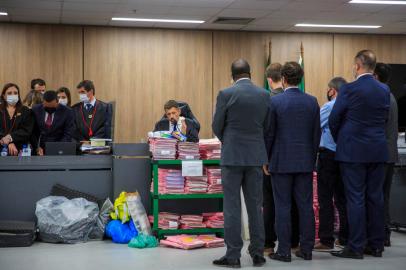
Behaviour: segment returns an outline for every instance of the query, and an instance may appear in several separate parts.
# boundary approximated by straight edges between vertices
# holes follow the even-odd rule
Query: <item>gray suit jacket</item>
[[[387,163],[396,163],[398,160],[398,149],[397,145],[398,133],[398,108],[396,100],[392,93],[390,93],[390,106],[389,111],[388,120],[385,127],[385,132],[387,141],[389,157]]]
[[[239,81],[232,86],[219,92],[217,99],[216,109],[212,125],[214,134],[219,138],[222,143],[222,152],[221,165],[226,166],[261,166],[267,163],[267,155],[264,138],[264,131],[268,129],[269,123],[269,108],[270,96],[265,90],[256,86],[249,80],[243,80]]]

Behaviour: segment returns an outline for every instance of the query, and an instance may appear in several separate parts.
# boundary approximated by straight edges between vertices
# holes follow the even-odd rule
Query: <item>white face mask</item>
[[[87,95],[85,94],[79,94],[79,100],[82,102],[89,102],[89,99]]]
[[[19,99],[18,95],[7,95],[6,98],[7,103],[12,106],[16,105],[19,100]]]
[[[59,100],[59,104],[66,106],[68,103],[68,102],[67,98],[60,98]]]

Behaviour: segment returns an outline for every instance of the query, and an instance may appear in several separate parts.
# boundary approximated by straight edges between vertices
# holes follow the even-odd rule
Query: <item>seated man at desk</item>
[[[51,90],[46,92],[43,95],[44,100],[42,104],[35,105],[32,109],[36,122],[33,135],[34,141],[36,148],[37,155],[44,155],[45,142],[72,142],[73,120],[73,111],[69,107],[58,104],[58,99],[56,91]]]
[[[168,131],[172,133],[172,135],[178,139],[181,139],[183,135],[186,137],[186,141],[191,142],[199,142],[198,134],[198,130],[191,119],[180,116],[181,115],[181,111],[177,102],[173,100],[169,100],[169,101],[165,103],[164,107],[165,113],[166,118],[162,119],[155,124],[154,131]]]
[[[192,122],[198,133],[200,130],[200,124],[196,117],[194,115],[188,103],[181,101],[176,101],[180,110],[180,116],[186,118],[187,118],[192,121]],[[166,118],[166,114],[164,114],[161,120],[165,120]]]
[[[80,102],[74,105],[72,108],[74,112],[75,124],[74,138],[78,141],[88,141],[92,138],[96,138],[111,139],[111,126],[112,110],[111,105],[96,99],[95,94],[95,87],[92,81],[88,80],[84,80],[77,86]]]

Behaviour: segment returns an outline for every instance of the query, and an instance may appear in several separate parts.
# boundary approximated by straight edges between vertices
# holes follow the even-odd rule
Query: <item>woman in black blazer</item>
[[[20,91],[17,85],[12,83],[8,83],[3,88],[0,98],[1,103],[0,106],[0,143],[2,149],[6,144],[8,148],[8,155],[17,156],[21,150],[23,146],[29,144],[34,125],[34,118],[30,109],[22,104],[20,96]]]

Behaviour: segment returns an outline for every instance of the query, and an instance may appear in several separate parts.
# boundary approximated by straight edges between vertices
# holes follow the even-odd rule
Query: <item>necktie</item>
[[[45,123],[46,128],[49,128],[47,129],[51,128],[52,124],[52,114],[49,114],[48,112],[47,117]]]
[[[87,111],[90,112],[93,106],[91,105],[93,104],[86,104],[85,106]]]

